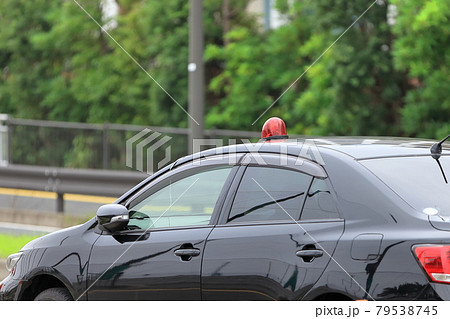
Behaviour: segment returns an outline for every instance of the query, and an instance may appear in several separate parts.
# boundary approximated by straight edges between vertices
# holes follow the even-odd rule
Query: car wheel
[[[37,296],[34,300],[37,301],[69,301],[73,300],[72,296],[66,288],[62,288],[58,287],[59,288],[50,288],[43,291],[39,294]]]

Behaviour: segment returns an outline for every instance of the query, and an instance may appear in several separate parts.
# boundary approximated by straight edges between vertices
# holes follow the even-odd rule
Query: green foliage
[[[206,127],[259,130],[264,120],[271,116],[280,116],[285,119],[290,133],[318,135],[403,135],[441,137],[450,132],[450,99],[447,92],[450,86],[449,57],[450,3],[444,0],[380,0],[330,48],[331,44],[371,5],[372,1],[323,0],[277,0],[277,6],[289,22],[274,30],[264,30],[246,10],[248,0],[230,0],[227,11],[223,1],[204,0],[206,81],[209,89],[206,99]],[[188,117],[165,92],[131,60],[129,56],[72,1],[18,0],[2,0],[0,4],[0,111],[19,117],[71,121],[126,123],[187,127]],[[188,20],[189,2],[182,0],[160,1],[121,0],[116,26],[106,28],[113,38],[187,110]],[[97,145],[97,141],[78,136],[70,153],[57,149],[54,153],[69,165],[77,166],[97,160],[82,150],[88,145]],[[83,0],[79,3],[103,26],[101,0]],[[394,4],[397,11],[396,24],[387,22]],[[21,156],[44,156],[24,151]]]
[[[26,244],[32,240],[39,237],[40,236],[21,235],[17,236],[4,234],[0,234],[0,258],[6,258],[11,254],[16,253]]]
[[[0,82],[0,112],[7,112],[19,117],[73,121],[125,123],[152,125],[187,126],[186,114],[159,86],[163,87],[183,107],[187,109],[188,17],[189,1],[175,0],[164,2],[156,0],[142,1],[134,0],[120,1],[116,27],[106,28],[117,43],[104,32],[72,1],[52,2],[41,0],[31,2],[6,0],[0,4],[2,22],[10,27],[0,29],[0,67],[4,70]],[[222,43],[221,12],[221,2],[208,0],[204,2],[205,38],[208,43]],[[84,0],[79,3],[97,21],[105,27],[108,21],[102,21],[102,9],[99,0]],[[229,20],[236,24],[248,24],[241,13],[246,1],[230,1],[234,14]],[[152,79],[132,60],[130,56],[151,75]],[[213,63],[208,69],[218,69]]]
[[[402,102],[402,75],[394,69],[390,50],[392,35],[386,21],[387,4],[376,5],[365,15],[327,51],[330,46],[370,4],[363,2],[356,2],[323,0],[292,2],[284,0],[278,2],[279,7],[289,19],[289,23],[277,29],[262,33],[246,30],[236,30],[227,35],[232,43],[225,47],[209,46],[206,53],[208,59],[222,59],[225,63],[225,70],[211,82],[210,87],[216,92],[224,93],[224,97],[208,115],[208,125],[238,128],[248,127],[274,102],[282,96],[259,121],[257,130],[269,116],[282,116],[286,121],[291,133],[327,135],[364,135],[399,134],[399,112]]]
[[[54,79],[55,57],[52,53],[41,50],[33,45],[33,34],[48,31],[51,27],[47,19],[48,13],[56,9],[58,5],[56,2],[49,3],[43,0],[31,1],[22,1],[6,0],[0,2],[0,17],[3,26],[0,30],[0,48],[2,76],[0,82],[0,104],[2,109],[12,111],[19,116],[39,118],[47,117],[49,112],[43,100],[43,93],[49,90],[47,83],[51,83]]]
[[[400,133],[398,125],[399,118],[398,114],[402,101],[402,75],[394,69],[391,55],[392,37],[387,21],[387,4],[376,4],[350,28],[306,75],[310,83],[310,88],[296,100],[296,109],[299,123],[306,117],[312,108],[316,113],[312,119],[303,122],[307,133],[318,134],[357,135],[396,135]],[[320,0],[312,2],[315,14],[316,27],[309,41],[305,46],[305,53],[311,56],[318,56],[336,40],[368,7],[370,3],[360,1],[356,2]],[[341,14],[332,15],[329,9],[334,3],[333,10]]]
[[[450,33],[450,2],[442,0],[435,0],[421,1],[417,0],[405,1],[396,0],[392,2],[397,5],[398,15],[394,31],[397,38],[394,48],[395,63],[398,68],[407,72],[409,81],[409,89],[406,95],[406,104],[402,111],[402,126],[405,132],[410,135],[436,138],[441,139],[450,133],[450,123],[448,119],[450,115],[450,97],[448,93],[450,86],[450,43],[449,39]]]
[[[222,73],[211,81],[210,87],[215,93],[224,96],[219,102],[207,115],[207,124],[211,126],[238,129],[248,129],[259,130],[261,126],[256,124],[252,128],[252,124],[295,79],[301,72],[301,68],[307,59],[300,53],[300,47],[306,40],[309,34],[308,27],[308,18],[301,10],[303,4],[295,2],[294,6],[289,13],[292,19],[291,24],[272,31],[262,32],[256,28],[236,28],[226,35],[230,44],[226,46],[211,45],[206,48],[205,59],[210,60],[224,61],[225,67]],[[265,116],[276,115],[281,116],[289,122],[291,115],[286,109],[272,108]],[[295,86],[283,98],[285,103],[291,102],[293,96],[300,88]]]

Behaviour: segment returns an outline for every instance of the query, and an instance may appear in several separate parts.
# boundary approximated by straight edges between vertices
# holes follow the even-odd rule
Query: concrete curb
[[[23,224],[14,223],[10,223],[0,222],[0,233],[4,234],[8,234],[17,235],[26,234],[40,236],[62,229],[58,227],[43,226]]]
[[[76,216],[65,214],[49,213],[43,212],[29,211],[10,209],[4,208],[0,208],[0,222],[24,224],[40,226],[46,226],[59,228],[63,228],[84,223],[91,218],[87,216]]]

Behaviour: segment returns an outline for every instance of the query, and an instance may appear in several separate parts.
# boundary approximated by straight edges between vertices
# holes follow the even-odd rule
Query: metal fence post
[[[7,166],[10,161],[10,146],[9,127],[8,122],[9,116],[6,114],[0,114],[0,166]]]
[[[7,129],[7,161],[8,165],[12,164],[13,163],[12,150],[12,135],[13,135],[11,119],[13,118],[10,116],[9,115],[6,121]]]
[[[62,193],[57,193],[56,205],[56,209],[57,213],[64,213],[64,194]]]
[[[109,160],[110,162],[109,153],[109,133],[108,135],[109,126],[106,122],[103,126],[102,133],[102,138],[103,158],[103,169],[108,169],[109,167]]]

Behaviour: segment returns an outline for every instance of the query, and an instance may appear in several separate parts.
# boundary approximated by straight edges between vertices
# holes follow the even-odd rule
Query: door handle
[[[174,254],[179,257],[184,261],[190,261],[192,258],[193,257],[200,255],[200,251],[199,249],[191,248],[181,248],[174,251]]]
[[[296,254],[297,256],[302,258],[305,257],[320,257],[323,255],[323,251],[321,250],[299,250],[301,251],[297,251]]]
[[[175,255],[179,257],[186,256],[192,256],[190,257],[198,256],[200,254],[200,250],[196,249],[179,249],[174,251]]]
[[[296,255],[301,258],[302,258],[304,262],[308,262],[308,263],[312,262],[315,258],[321,257],[323,255],[323,251],[322,250],[314,249],[307,249],[303,250],[300,250],[296,252]]]

